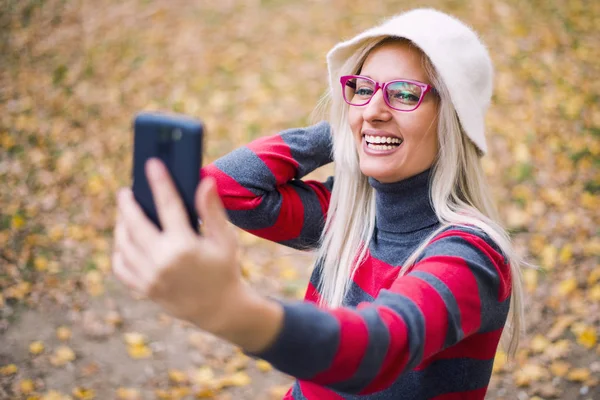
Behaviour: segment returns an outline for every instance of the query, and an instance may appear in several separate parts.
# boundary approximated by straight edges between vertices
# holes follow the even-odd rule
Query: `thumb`
[[[196,193],[196,207],[202,222],[202,231],[205,236],[214,239],[221,244],[231,243],[233,237],[233,233],[228,224],[228,218],[225,209],[216,189],[216,181],[211,177],[207,177],[202,179]]]

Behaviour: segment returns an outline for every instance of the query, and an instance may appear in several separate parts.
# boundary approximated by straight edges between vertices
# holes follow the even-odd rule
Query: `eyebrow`
[[[420,82],[427,84],[431,86],[433,85],[425,80],[418,79],[412,78],[395,78],[387,81],[404,80],[408,80]],[[373,80],[378,81],[369,75],[361,74],[357,74],[357,75],[369,78]]]

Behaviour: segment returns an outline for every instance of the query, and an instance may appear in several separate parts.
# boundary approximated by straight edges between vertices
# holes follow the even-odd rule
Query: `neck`
[[[438,223],[438,219],[432,207],[429,194],[431,176],[431,168],[416,175],[394,183],[382,183],[373,178],[369,178],[369,182],[376,192],[376,225],[378,230],[396,233],[407,233],[420,230]]]

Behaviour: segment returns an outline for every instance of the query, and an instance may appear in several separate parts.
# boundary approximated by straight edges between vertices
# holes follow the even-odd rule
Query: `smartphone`
[[[203,124],[198,120],[183,115],[152,112],[143,112],[136,115],[133,122],[134,138],[133,154],[132,189],[136,200],[149,218],[158,228],[162,230],[148,181],[145,172],[146,161],[150,158],[158,158],[165,164],[173,180],[186,209],[191,226],[197,233],[199,229],[198,217],[194,203],[195,192],[200,180],[200,170],[202,163]]]

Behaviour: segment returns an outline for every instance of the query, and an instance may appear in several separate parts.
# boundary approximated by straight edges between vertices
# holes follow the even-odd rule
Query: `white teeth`
[[[369,143],[367,143],[367,147],[374,150],[384,151],[385,150],[391,150],[396,148],[399,146],[385,145],[380,145]]]
[[[389,137],[377,136],[365,135],[365,138],[367,142],[372,143],[384,143],[397,144],[401,144],[402,140],[399,138]]]

